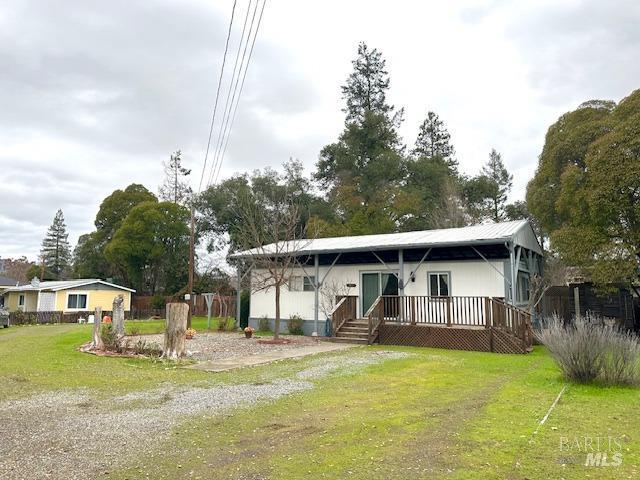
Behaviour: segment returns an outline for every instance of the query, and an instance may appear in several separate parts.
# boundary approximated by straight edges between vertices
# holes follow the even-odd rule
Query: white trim
[[[114,284],[101,280],[90,280],[85,282],[76,284],[57,287],[50,288],[51,291],[58,291],[90,285],[98,283],[109,286],[114,288],[123,290],[128,291],[132,293],[136,293],[136,290]]]
[[[64,304],[62,310],[66,312],[88,311],[89,307],[90,291],[70,291],[66,292]],[[86,301],[85,308],[68,308],[68,301],[70,295],[86,295]]]

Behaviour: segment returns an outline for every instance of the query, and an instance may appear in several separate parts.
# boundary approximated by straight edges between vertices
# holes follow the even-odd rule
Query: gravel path
[[[290,378],[263,384],[222,385],[209,388],[190,386],[165,385],[155,389],[132,393],[107,400],[94,400],[89,389],[50,392],[0,404],[0,478],[4,480],[59,479],[89,479],[127,465],[132,459],[131,455],[141,459],[157,450],[159,442],[166,439],[172,427],[182,422],[188,417],[215,415],[277,399],[283,396],[313,388],[312,381],[334,374],[352,373],[369,365],[408,355],[400,352],[366,351],[361,350],[347,355],[329,355],[313,359],[306,368]]]
[[[250,339],[245,338],[244,334],[224,332],[208,332],[198,334],[192,339],[187,341],[186,347],[192,358],[201,361],[226,359],[286,350],[296,349],[306,346],[315,344],[316,340],[310,337],[300,336],[285,336],[292,342],[288,344],[272,345],[257,343],[261,339],[254,337]],[[156,335],[145,335],[128,337],[132,345],[140,339],[162,346],[164,341],[163,334]],[[273,337],[261,337],[266,340]]]

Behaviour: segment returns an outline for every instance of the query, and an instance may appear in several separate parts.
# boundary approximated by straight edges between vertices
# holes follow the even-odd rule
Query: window
[[[67,309],[86,309],[87,305],[87,294],[69,294],[67,300]]]
[[[450,282],[449,273],[441,272],[428,273],[429,281],[429,296],[450,296]]]
[[[24,307],[25,303],[25,295],[20,293],[18,301],[18,306],[20,307]]]
[[[303,276],[303,291],[314,291],[315,278],[314,276],[310,276],[310,277],[305,276],[304,278]]]
[[[530,296],[530,278],[529,273],[520,271],[517,275],[517,303],[528,303]]]
[[[301,291],[310,292],[314,291],[315,276],[291,276],[288,282],[289,291]]]

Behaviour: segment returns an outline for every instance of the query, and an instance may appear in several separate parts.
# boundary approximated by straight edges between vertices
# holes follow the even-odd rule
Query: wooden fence
[[[64,312],[62,311],[50,311],[28,312],[14,311],[9,314],[9,325],[32,325],[49,324],[72,323],[78,323],[81,318],[86,321],[89,315],[94,315],[93,311]],[[103,311],[102,316],[107,315],[111,316],[112,311]],[[125,312],[125,318],[129,318],[129,312]]]
[[[158,309],[153,308],[152,296],[134,296],[132,300],[131,309],[131,318],[142,319],[153,317],[165,318],[166,307]],[[212,317],[235,317],[236,307],[236,296],[231,296],[215,295],[212,304]],[[200,294],[194,295],[192,306],[192,315],[203,316],[207,316],[207,306],[205,297]],[[173,302],[185,302],[183,297],[171,296],[163,298],[165,304]]]

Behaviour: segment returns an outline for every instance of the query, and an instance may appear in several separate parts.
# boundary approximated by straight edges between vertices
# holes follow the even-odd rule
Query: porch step
[[[368,328],[369,327],[360,325],[354,326],[350,326],[352,325],[345,324],[344,326],[340,328],[340,332],[351,332],[365,334],[365,336],[368,332]]]
[[[367,344],[368,342],[366,338],[365,339],[359,338],[337,337],[331,337],[330,340],[331,342],[340,343],[362,344]]]

